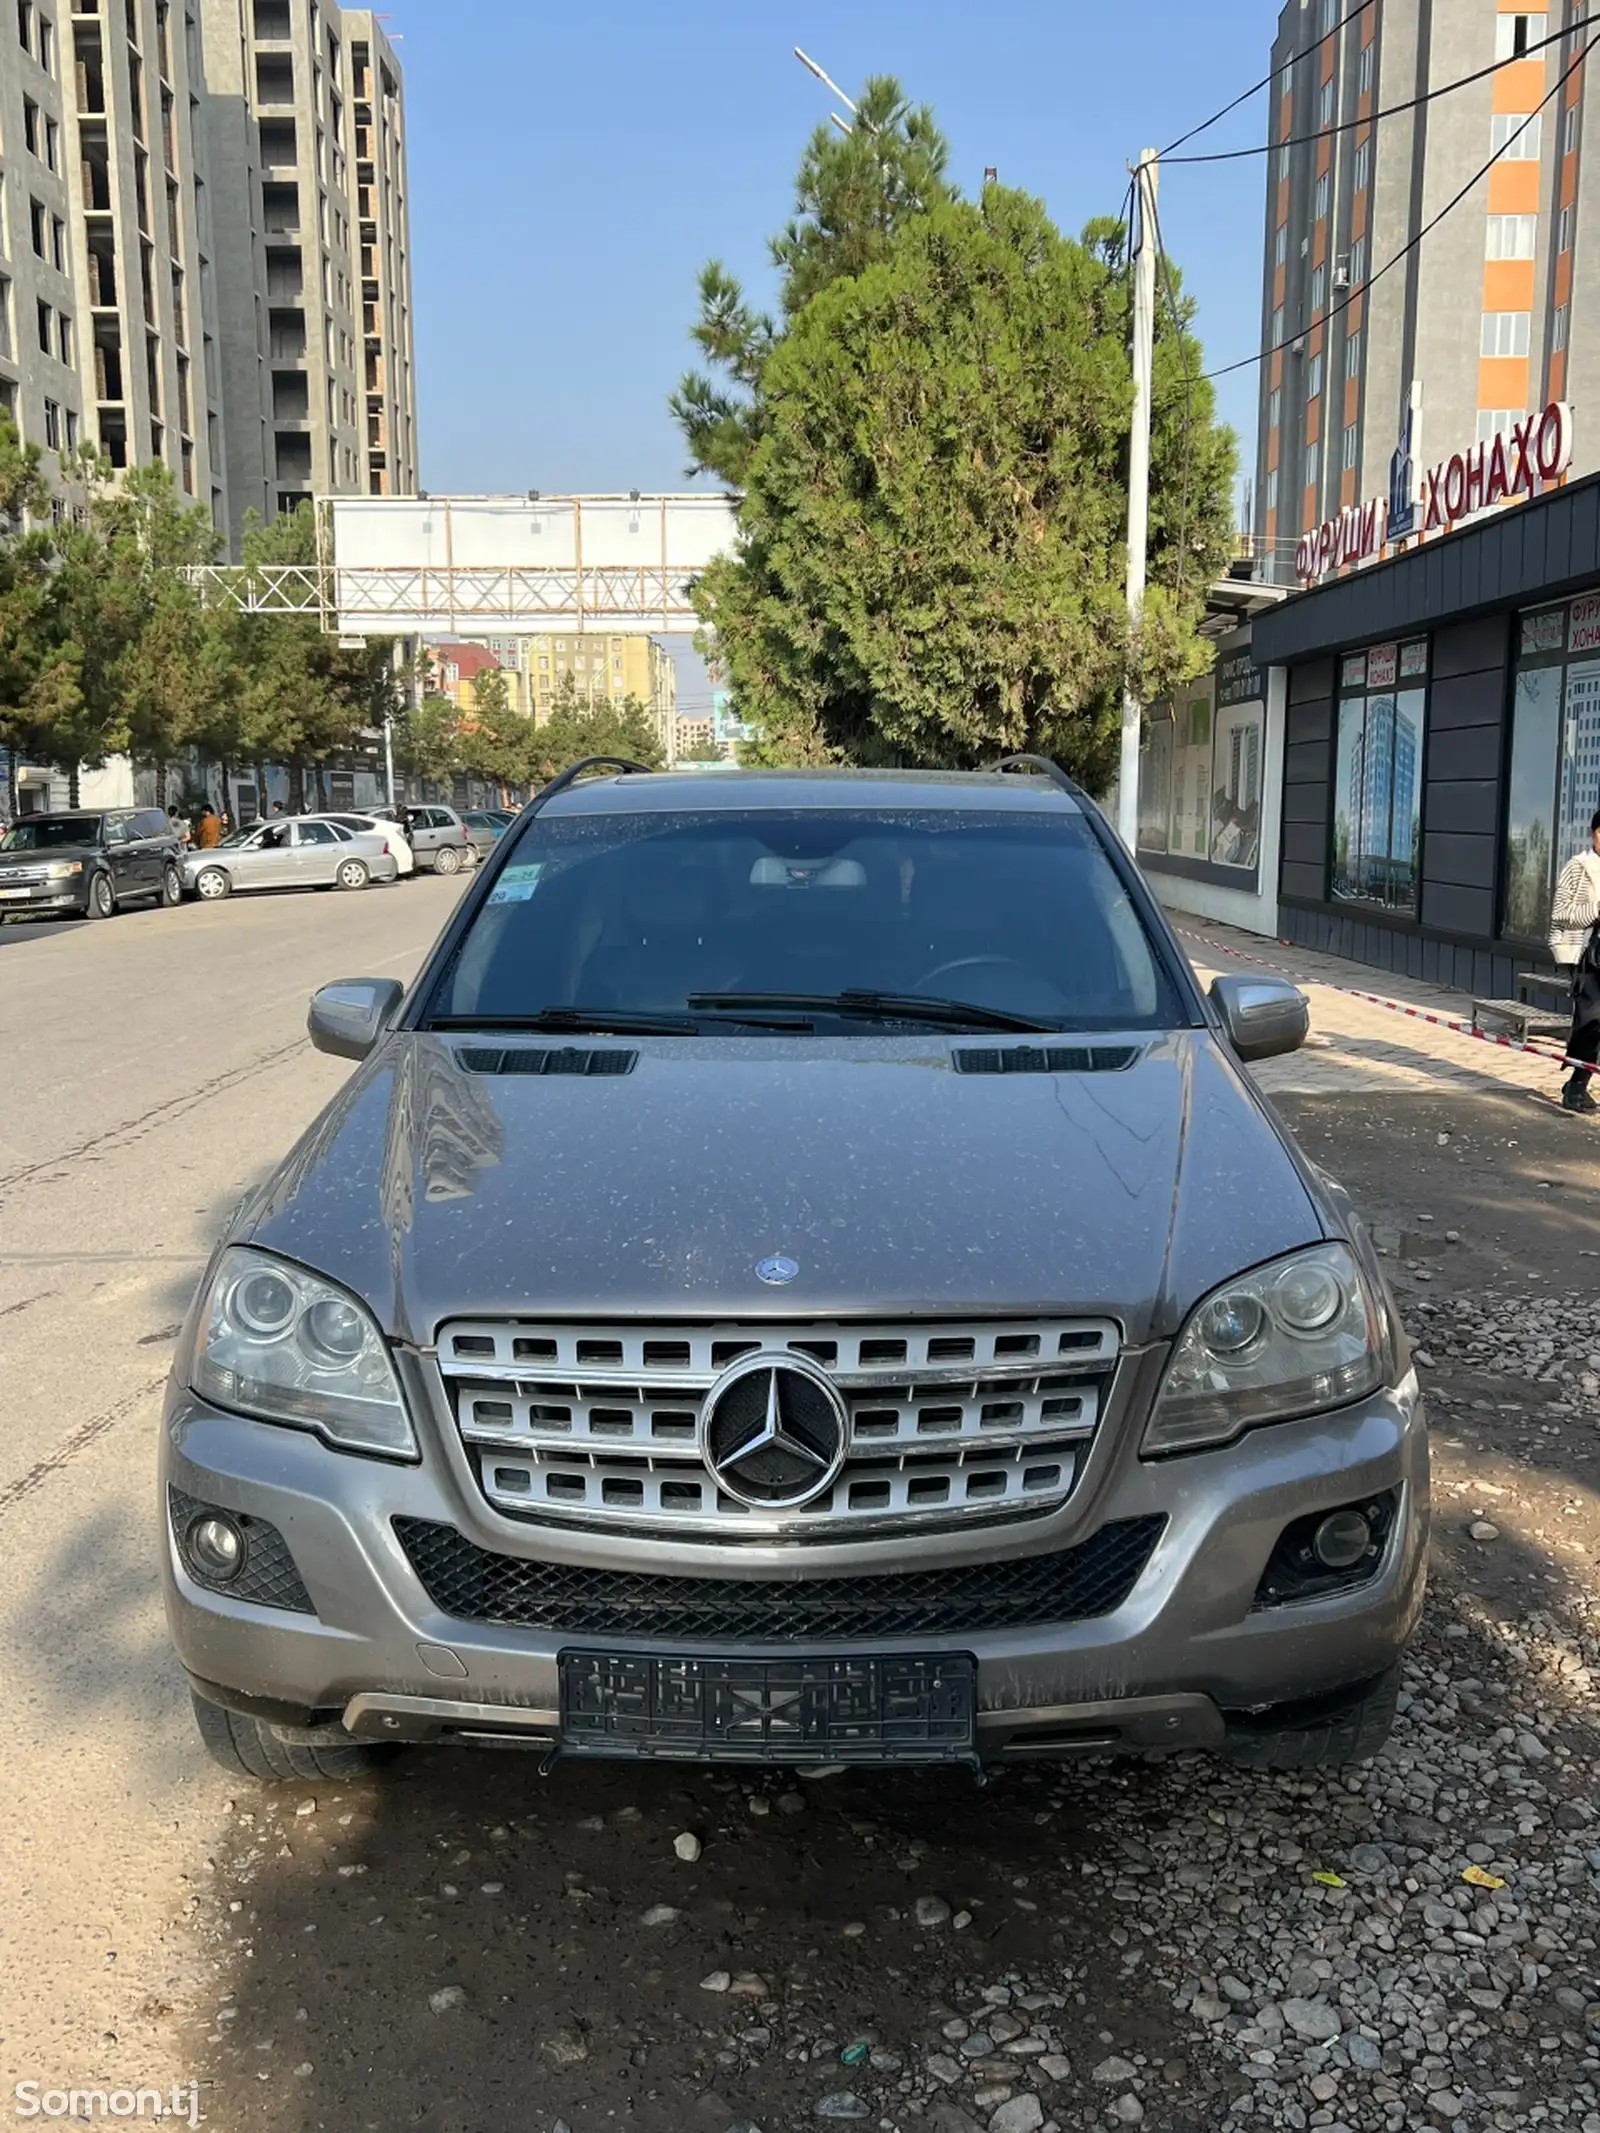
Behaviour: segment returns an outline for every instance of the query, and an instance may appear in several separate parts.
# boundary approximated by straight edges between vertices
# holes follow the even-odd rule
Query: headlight
[[[45,870],[45,878],[52,880],[64,879],[80,875],[84,869],[81,861],[51,863]]]
[[[208,1294],[190,1375],[195,1392],[237,1412],[310,1429],[340,1448],[416,1459],[419,1451],[393,1365],[376,1323],[364,1307],[339,1287],[301,1268],[252,1249],[232,1248],[224,1254]]]
[[[1142,1447],[1148,1456],[1225,1443],[1255,1424],[1311,1415],[1361,1398],[1382,1384],[1387,1343],[1382,1312],[1347,1245],[1330,1242],[1268,1264],[1214,1292],[1190,1314],[1167,1368]]]

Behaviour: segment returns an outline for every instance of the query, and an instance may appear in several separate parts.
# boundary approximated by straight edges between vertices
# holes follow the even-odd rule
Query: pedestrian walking
[[[1556,887],[1549,944],[1554,961],[1572,974],[1573,1018],[1566,1054],[1573,1068],[1562,1091],[1562,1107],[1574,1112],[1595,1113],[1600,1107],[1589,1093],[1589,1083],[1600,1054],[1600,814],[1598,810],[1591,819],[1589,848],[1574,855],[1562,871]]]
[[[167,811],[170,830],[185,848],[190,846],[192,839],[190,827],[180,808],[176,804],[169,806]]]
[[[220,844],[222,833],[222,822],[208,802],[202,810],[196,827],[195,842],[198,849],[212,849]]]

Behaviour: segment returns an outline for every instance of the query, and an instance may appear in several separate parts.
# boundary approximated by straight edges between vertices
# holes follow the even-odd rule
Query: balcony
[[[271,236],[299,234],[300,226],[300,196],[298,183],[263,183],[262,192],[264,234]]]
[[[291,362],[305,359],[307,351],[306,321],[303,311],[296,309],[274,309],[269,312],[269,353],[274,362]]]
[[[294,119],[264,118],[259,121],[260,166],[265,176],[278,176],[295,172],[298,161],[297,131]]]
[[[255,0],[253,15],[254,35],[258,42],[287,42],[291,36],[291,13],[290,0]]]
[[[256,90],[258,106],[293,106],[295,99],[294,65],[292,55],[259,53],[256,58]]]
[[[275,306],[298,303],[304,296],[303,258],[299,246],[287,247],[269,247],[265,253],[268,302]]]
[[[310,435],[296,431],[275,433],[276,477],[278,481],[309,485],[312,477],[312,441]]]
[[[274,420],[281,423],[296,423],[309,421],[309,380],[304,372],[279,370],[272,373]]]

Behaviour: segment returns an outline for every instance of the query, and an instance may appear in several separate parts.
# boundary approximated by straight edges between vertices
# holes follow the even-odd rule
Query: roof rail
[[[649,767],[627,758],[598,755],[578,760],[560,771],[534,798],[541,802],[572,785],[586,772],[603,769],[629,774],[652,774]]]
[[[1005,757],[986,767],[993,772],[1027,772],[1043,775],[1076,800],[1083,801],[1088,797],[1081,788],[1053,759],[1034,753],[1017,753]]]

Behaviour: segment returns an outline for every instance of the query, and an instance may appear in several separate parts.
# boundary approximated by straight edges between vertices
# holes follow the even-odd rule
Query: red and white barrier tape
[[[1372,993],[1318,978],[1309,978],[1304,981],[1458,1034],[1541,1059],[1553,1064],[1594,1072],[1596,1062],[1581,1060],[1534,1043],[1479,1029],[1459,1018],[1438,1014]],[[1227,958],[1277,970],[1270,961],[1178,927],[1179,935]]]

